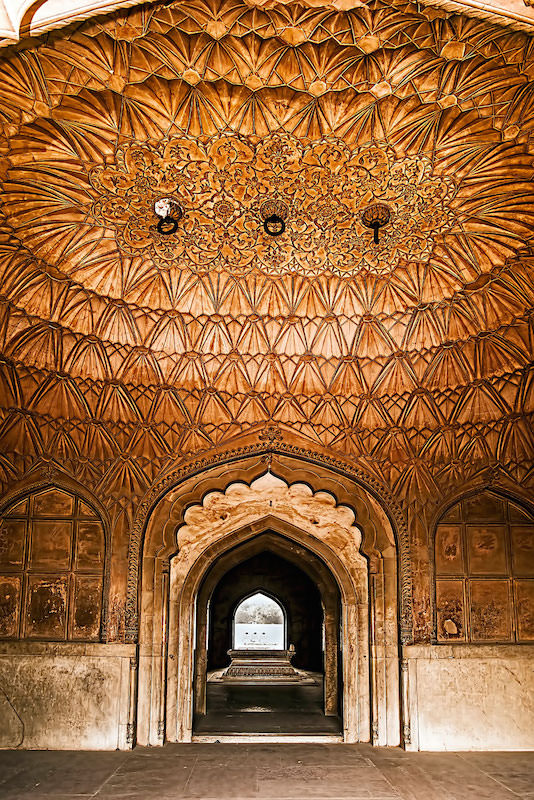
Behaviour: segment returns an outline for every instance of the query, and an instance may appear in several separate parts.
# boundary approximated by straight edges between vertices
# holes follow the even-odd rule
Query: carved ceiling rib
[[[0,64],[0,348],[0,477],[6,486],[44,458],[111,497],[142,496],[161,470],[183,457],[258,433],[267,426],[363,464],[406,503],[436,494],[498,462],[513,481],[532,486],[534,194],[534,50],[530,36],[445,10],[379,0],[351,10],[280,3],[263,7],[194,1],[128,9],[45,36],[32,47],[7,50]],[[175,236],[158,235],[154,200],[175,196],[186,211]],[[385,202],[392,213],[376,244],[361,219],[366,207]],[[262,224],[266,206],[283,210],[287,232],[268,238]]]
[[[10,44],[28,35],[37,36],[47,31],[66,26],[74,22],[131,6],[140,5],[136,0],[81,0],[65,0],[59,5],[52,0],[0,0],[0,37],[0,46]],[[534,24],[533,0],[487,0],[483,3],[478,0],[425,0],[425,6],[436,7],[438,13],[451,12],[463,14],[503,25],[508,25],[511,29],[531,32]],[[335,12],[365,8],[367,4],[364,0],[325,0],[324,6]],[[272,10],[276,6],[290,5],[293,0],[250,0],[249,6]],[[301,5],[316,9],[316,3],[312,0],[301,0]],[[221,22],[218,18],[210,33],[216,33],[221,31]],[[204,16],[209,16],[209,9],[203,8]]]

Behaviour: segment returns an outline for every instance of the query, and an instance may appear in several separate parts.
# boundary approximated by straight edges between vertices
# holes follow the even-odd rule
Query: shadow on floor
[[[338,735],[341,731],[341,719],[337,716],[325,716],[323,712],[323,693],[322,684],[309,686],[289,685],[251,685],[207,684],[207,715],[198,715],[194,720],[194,734],[269,733],[277,734],[326,735]]]

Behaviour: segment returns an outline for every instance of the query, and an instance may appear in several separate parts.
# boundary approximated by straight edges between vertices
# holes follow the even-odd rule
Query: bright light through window
[[[285,620],[283,610],[279,603],[259,592],[240,603],[236,610],[234,618],[234,649],[262,650],[281,650],[285,648]]]

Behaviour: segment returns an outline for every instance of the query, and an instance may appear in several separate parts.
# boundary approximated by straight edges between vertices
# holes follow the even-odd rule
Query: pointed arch
[[[345,700],[345,741],[370,740],[379,744],[398,745],[400,738],[398,635],[411,636],[411,617],[405,616],[411,600],[402,557],[398,566],[398,529],[391,520],[402,517],[393,515],[379,494],[377,481],[372,491],[342,471],[345,463],[304,457],[292,447],[266,448],[255,446],[216,455],[211,462],[200,460],[164,476],[142,502],[131,539],[128,622],[131,637],[140,636],[138,742],[145,744],[162,744],[165,738],[175,741],[190,741],[192,732],[194,658],[191,648],[195,638],[194,608],[205,570],[228,549],[266,531],[266,527],[306,551],[315,554],[335,577],[341,596],[344,637],[343,651],[344,669],[357,671],[345,684],[352,695]],[[369,613],[374,620],[374,642],[369,642]],[[141,615],[139,629],[137,623],[138,573]],[[399,587],[403,598],[403,617],[398,616]],[[266,471],[265,452],[269,458],[271,472]],[[404,575],[398,586],[398,571]],[[295,517],[294,506],[301,508]]]
[[[232,613],[232,648],[237,649],[242,648],[246,648],[246,642],[243,644],[237,641],[237,634],[236,625],[241,624],[247,624],[242,619],[238,621],[238,615],[244,611],[244,605],[248,602],[261,597],[268,601],[268,605],[274,608],[277,620],[273,623],[282,628],[282,635],[280,645],[271,649],[283,649],[287,647],[287,639],[288,635],[287,624],[287,612],[282,602],[271,593],[261,588],[257,588],[240,599],[235,606]]]
[[[395,554],[399,593],[399,618],[401,643],[408,644],[413,641],[413,620],[410,546],[406,516],[388,489],[375,477],[345,460],[278,440],[279,431],[274,431],[275,439],[271,444],[255,443],[227,450],[215,450],[168,471],[153,484],[139,504],[130,535],[128,559],[128,577],[126,611],[126,636],[128,642],[137,642],[139,633],[139,610],[142,560],[148,556],[152,558],[160,547],[169,545],[189,506],[199,501],[214,488],[229,484],[227,469],[231,468],[232,484],[241,479],[246,485],[265,472],[265,460],[272,462],[272,470],[288,481],[301,480],[313,489],[326,488],[341,502],[353,509],[362,532],[362,550],[374,564],[386,551]]]

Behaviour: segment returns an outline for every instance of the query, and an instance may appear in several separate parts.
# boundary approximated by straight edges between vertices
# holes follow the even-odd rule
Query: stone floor
[[[397,749],[379,749],[364,745],[320,744],[263,744],[169,744],[162,748],[137,748],[132,752],[108,752],[0,751],[0,799],[7,800],[85,800],[92,798],[103,800],[170,800],[197,798],[224,800],[312,800],[479,800],[534,799],[534,753],[406,753]]]
[[[214,684],[207,683],[207,714],[196,717],[194,729],[197,734],[217,733],[221,734],[242,733],[339,734],[341,730],[341,719],[336,716],[325,716],[323,712],[323,693],[322,684],[306,686],[292,685],[248,685]]]

